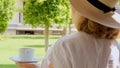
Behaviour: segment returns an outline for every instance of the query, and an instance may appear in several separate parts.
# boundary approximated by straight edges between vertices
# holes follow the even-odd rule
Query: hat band
[[[88,0],[88,2],[89,2],[97,8],[101,10],[105,13],[107,13],[111,11],[115,11],[116,9],[115,8],[111,8],[101,2],[97,0]]]

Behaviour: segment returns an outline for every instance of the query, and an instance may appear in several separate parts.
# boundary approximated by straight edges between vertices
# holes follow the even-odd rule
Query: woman
[[[119,50],[118,48],[119,46],[116,40],[115,40],[117,37],[119,33],[120,26],[120,22],[119,20],[120,16],[116,11],[114,7],[115,7],[118,1],[116,0],[93,0],[70,0],[73,7],[75,8],[72,16],[73,16],[73,22],[75,25],[78,32],[73,33],[58,40],[46,55],[43,61],[40,66],[38,64],[34,63],[19,63],[18,61],[17,65],[22,68],[22,67],[25,68],[119,68]]]

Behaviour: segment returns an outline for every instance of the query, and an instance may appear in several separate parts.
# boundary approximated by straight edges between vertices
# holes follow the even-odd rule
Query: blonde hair
[[[117,29],[112,28],[104,26],[104,25],[99,24],[84,17],[80,17],[79,21],[74,23],[78,31],[82,31],[92,35],[97,38],[100,39],[116,39],[119,33],[119,30]]]

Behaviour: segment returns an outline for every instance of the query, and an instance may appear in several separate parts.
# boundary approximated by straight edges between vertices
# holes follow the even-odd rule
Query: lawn
[[[0,68],[18,68],[15,64],[14,62],[9,59],[11,56],[17,56],[18,54],[18,52],[19,48],[26,47],[34,48],[35,52],[35,56],[37,56],[43,58],[45,54],[44,38],[44,36],[40,35],[39,35],[18,35],[14,36],[8,36],[4,38],[6,39],[0,40]],[[50,36],[49,41],[49,45],[52,45],[55,41],[61,37],[62,36]]]

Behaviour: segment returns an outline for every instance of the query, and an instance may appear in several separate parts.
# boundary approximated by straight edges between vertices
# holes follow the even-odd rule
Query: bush
[[[8,23],[4,21],[0,21],[0,34],[3,34],[6,29],[8,25]]]
[[[16,6],[15,8],[16,4],[16,0],[0,0],[0,34],[3,34],[6,29],[8,25],[8,23],[7,22],[11,20],[13,17],[15,13],[15,10]]]

